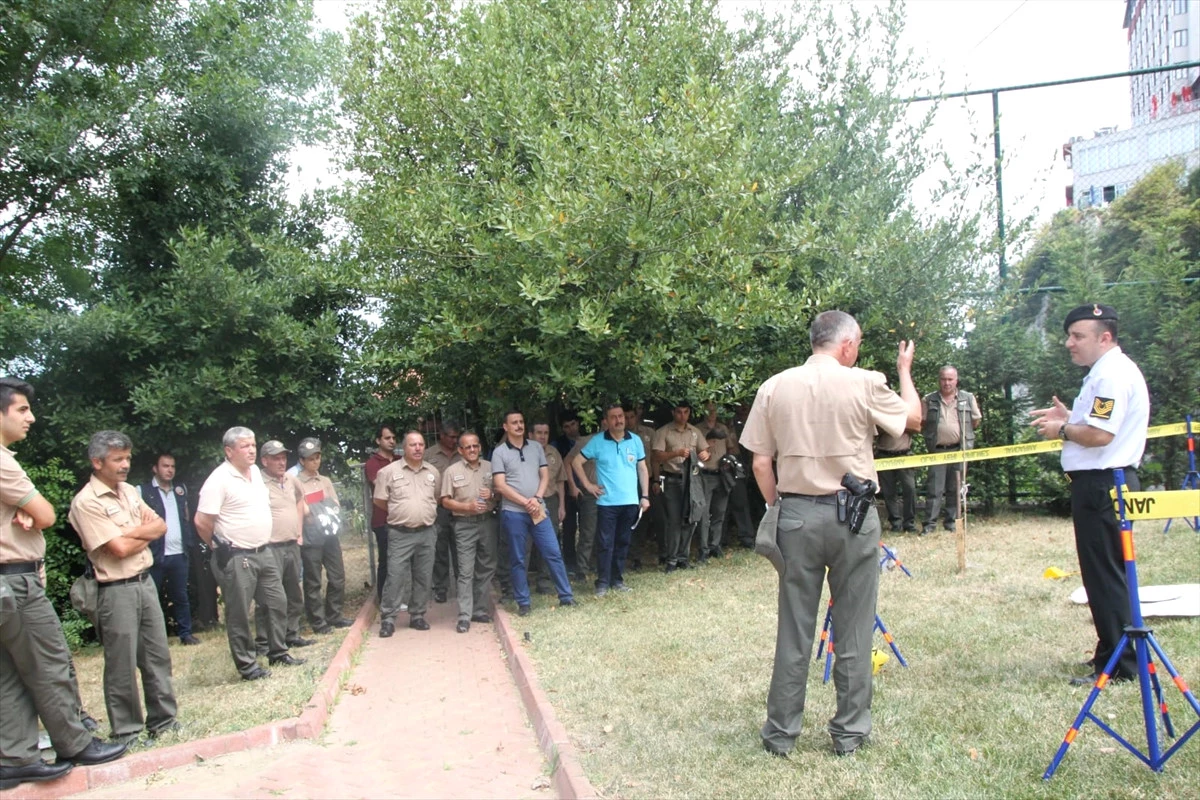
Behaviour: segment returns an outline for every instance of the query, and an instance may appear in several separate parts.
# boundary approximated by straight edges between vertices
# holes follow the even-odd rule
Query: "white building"
[[[1123,194],[1153,167],[1172,159],[1181,159],[1189,171],[1200,166],[1200,66],[1130,77],[1132,128],[1123,131],[1112,128],[1100,129],[1089,139],[1074,137],[1063,148],[1063,154],[1073,171],[1072,185],[1067,188],[1067,204],[1082,208],[1108,203]],[[1200,0],[1127,0],[1123,26],[1128,32],[1130,71],[1200,61]]]

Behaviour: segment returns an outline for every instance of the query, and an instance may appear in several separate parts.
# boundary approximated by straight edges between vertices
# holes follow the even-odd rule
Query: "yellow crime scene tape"
[[[1003,446],[999,446],[962,451],[956,450],[875,460],[876,471],[881,471],[905,468],[988,460],[1048,452],[1061,451],[1062,441],[1053,439]],[[1159,438],[1187,433],[1185,422],[1151,427],[1147,429],[1147,438]]]
[[[1062,450],[1062,441],[1055,439],[961,451],[957,450],[880,459],[874,463],[878,471],[997,459]],[[1184,518],[1200,516],[1200,490],[1172,490],[1153,492],[1124,492],[1127,519],[1138,520]],[[1159,438],[1187,433],[1185,422],[1151,427],[1147,429],[1147,438]],[[1115,487],[1112,491],[1114,510],[1118,511]]]

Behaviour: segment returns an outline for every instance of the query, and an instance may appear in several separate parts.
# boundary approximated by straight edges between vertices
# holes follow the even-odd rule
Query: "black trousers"
[[[1132,619],[1129,591],[1125,574],[1119,522],[1114,511],[1110,492],[1114,487],[1112,470],[1071,471],[1071,504],[1077,550],[1081,574],[1098,639],[1094,657],[1097,671],[1103,669]],[[1133,647],[1128,645],[1122,655],[1112,677],[1132,677],[1138,673]],[[1127,468],[1125,472],[1126,484],[1132,492],[1141,488],[1135,471]]]
[[[189,577],[189,594],[192,630],[206,630],[218,624],[219,620],[217,597],[218,579],[210,560],[210,552],[207,547],[202,550],[199,545],[192,545],[189,549],[188,561]]]

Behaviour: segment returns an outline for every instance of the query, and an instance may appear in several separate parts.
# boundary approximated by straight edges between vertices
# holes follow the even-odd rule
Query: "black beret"
[[[1119,320],[1117,311],[1111,306],[1099,304],[1089,304],[1077,307],[1071,310],[1067,315],[1064,322],[1064,333],[1073,323],[1083,320],[1110,320],[1115,322]]]

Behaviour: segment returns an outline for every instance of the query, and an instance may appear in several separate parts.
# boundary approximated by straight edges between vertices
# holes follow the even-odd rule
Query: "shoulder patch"
[[[1100,419],[1107,420],[1111,418],[1115,405],[1115,400],[1110,398],[1095,397],[1089,416]]]

